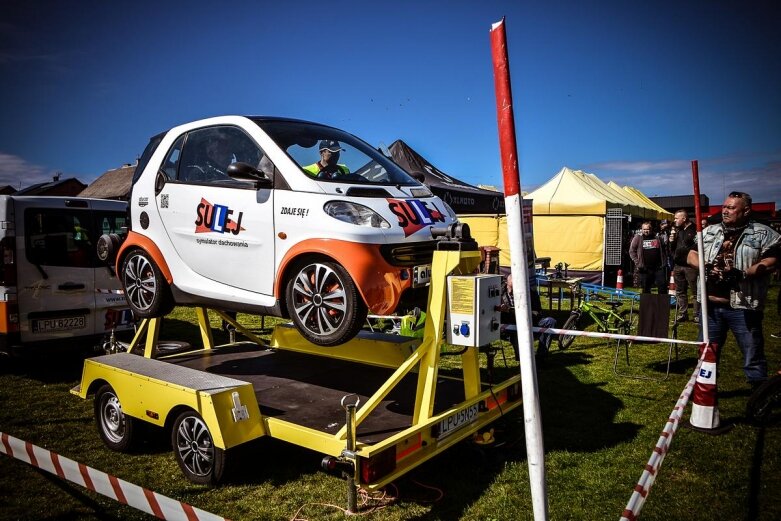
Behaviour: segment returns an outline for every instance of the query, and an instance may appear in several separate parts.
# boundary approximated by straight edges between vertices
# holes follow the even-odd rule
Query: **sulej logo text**
[[[418,200],[409,200],[387,199],[390,211],[396,215],[399,221],[399,226],[404,230],[405,238],[423,228],[445,220],[443,213],[437,209],[433,203],[426,203]],[[429,204],[434,208],[429,207]]]
[[[237,236],[241,231],[245,230],[241,225],[243,212],[239,212],[234,221],[234,211],[223,205],[213,204],[202,198],[196,209],[195,233],[203,233],[208,232],[225,233],[229,232]]]

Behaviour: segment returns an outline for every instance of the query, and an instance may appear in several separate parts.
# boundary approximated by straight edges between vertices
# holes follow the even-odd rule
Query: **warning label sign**
[[[463,278],[451,278],[451,284],[450,288],[451,292],[450,298],[451,302],[451,313],[470,315],[474,314],[475,299],[474,292],[474,278],[465,277]]]

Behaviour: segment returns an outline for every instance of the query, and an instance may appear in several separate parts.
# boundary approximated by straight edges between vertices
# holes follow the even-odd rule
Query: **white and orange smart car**
[[[452,225],[457,219],[452,209],[378,150],[347,132],[319,124],[282,118],[225,116],[188,123],[153,137],[140,159],[134,176],[130,204],[131,219],[127,236],[104,245],[115,260],[129,305],[139,317],[162,316],[176,305],[204,305],[220,309],[289,317],[305,338],[318,345],[331,346],[350,340],[362,326],[368,313],[391,314],[415,287],[425,285],[435,243],[429,228]]]

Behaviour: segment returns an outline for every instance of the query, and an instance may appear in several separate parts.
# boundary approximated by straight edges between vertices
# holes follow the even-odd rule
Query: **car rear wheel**
[[[159,269],[154,263],[146,252],[139,250],[134,250],[125,257],[122,266],[121,280],[129,306],[138,318],[151,318],[166,315],[173,309],[173,300],[169,286]]]
[[[289,315],[300,332],[309,341],[320,346],[335,346],[348,341],[356,335],[365,321],[367,314],[367,308],[360,295],[352,278],[340,264],[330,261],[300,264],[294,271],[286,286],[286,304]]]
[[[99,434],[105,445],[115,451],[125,452],[131,449],[134,441],[135,419],[124,414],[121,404],[115,391],[110,385],[106,384],[101,387],[96,394],[94,405],[95,417]]]
[[[175,458],[186,478],[194,483],[208,485],[215,485],[219,483],[223,476],[226,460],[226,451],[213,445],[213,439],[207,426],[202,417],[194,411],[189,410],[180,414],[174,422],[171,437],[172,445]]]

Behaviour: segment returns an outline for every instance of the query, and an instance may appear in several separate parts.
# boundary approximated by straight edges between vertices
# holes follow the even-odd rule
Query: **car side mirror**
[[[227,173],[231,178],[242,181],[252,181],[256,183],[257,187],[272,187],[272,180],[270,179],[262,172],[248,163],[237,162],[227,166]]]

